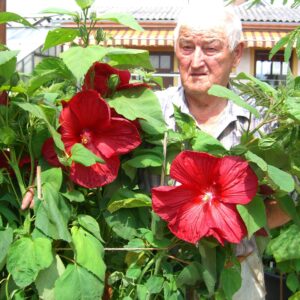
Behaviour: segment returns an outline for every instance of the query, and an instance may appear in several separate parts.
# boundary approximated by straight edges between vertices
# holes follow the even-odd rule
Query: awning
[[[110,39],[106,43],[106,45],[111,46],[122,46],[154,47],[173,47],[174,44],[173,39],[173,29],[161,29],[159,30],[149,29],[142,32],[132,30],[114,29],[106,29],[105,31],[107,35]],[[283,37],[287,34],[286,32],[276,31],[252,31],[244,30],[243,34],[246,47],[254,47],[271,48]]]

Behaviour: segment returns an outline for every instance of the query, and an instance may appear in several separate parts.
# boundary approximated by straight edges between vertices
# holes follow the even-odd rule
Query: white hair
[[[186,6],[180,14],[177,20],[177,25],[174,31],[174,40],[176,45],[179,34],[181,28],[185,27],[192,30],[197,31],[217,30],[220,29],[224,31],[228,40],[229,47],[231,51],[238,45],[242,38],[242,26],[240,18],[237,16],[232,7],[224,7],[224,2],[221,0],[200,0],[196,6],[195,4]]]

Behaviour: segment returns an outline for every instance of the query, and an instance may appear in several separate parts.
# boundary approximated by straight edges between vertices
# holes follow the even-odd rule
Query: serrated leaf
[[[73,202],[84,202],[85,200],[84,195],[80,192],[76,190],[71,190],[73,191],[69,191],[65,193],[62,193],[62,195],[70,201]]]
[[[40,271],[35,281],[35,285],[38,291],[39,297],[39,299],[50,300],[55,300],[54,293],[54,286],[57,279],[62,275],[65,270],[65,267],[62,261],[58,255],[56,255],[51,265],[47,269]]]
[[[64,146],[61,140],[61,136],[60,135],[50,123],[45,113],[41,107],[39,105],[28,103],[14,102],[14,104],[18,106],[24,110],[29,112],[36,117],[42,120],[46,123],[49,130],[54,140],[56,147],[61,150],[64,151]]]
[[[261,158],[257,155],[250,151],[248,151],[244,154],[246,159],[251,162],[256,164],[262,171],[266,172],[268,170],[268,166],[266,162]]]
[[[285,102],[286,108],[287,106],[287,111],[291,116],[299,121],[300,121],[300,97],[288,97]]]
[[[105,55],[109,58],[110,62],[110,65],[114,66],[118,66],[127,69],[136,67],[141,68],[143,68],[149,70],[153,70],[153,68],[150,59],[148,50],[134,49],[117,48],[113,47],[115,48],[107,48],[107,55]]]
[[[121,24],[138,31],[144,31],[144,30],[138,23],[132,15],[125,13],[121,13],[113,12],[111,13],[105,13],[96,18],[96,20],[106,20]]]
[[[78,215],[77,218],[79,225],[92,234],[98,239],[102,242],[103,242],[103,240],[100,234],[100,230],[98,222],[92,217],[88,215]]]
[[[144,131],[150,134],[161,134],[166,130],[165,121],[164,121],[160,105],[155,94],[151,90],[144,88],[135,88],[117,92],[114,94],[114,98],[109,102],[110,106],[114,108],[118,113],[122,115],[126,118],[130,120],[141,119],[140,123]]]
[[[293,224],[287,228],[282,229],[280,235],[270,241],[267,248],[267,253],[274,256],[276,262],[280,262],[295,259],[300,259],[300,235],[299,226]]]
[[[268,170],[267,172],[269,177],[273,183],[277,186],[279,190],[289,193],[293,191],[295,187],[295,185],[293,177],[288,173],[283,171],[278,168],[271,165],[268,165]]]
[[[237,205],[237,209],[243,220],[246,226],[249,238],[258,230],[266,225],[266,216],[265,207],[263,201],[260,197],[255,197],[251,202],[245,205]]]
[[[181,287],[186,285],[191,286],[195,285],[198,282],[202,280],[202,276],[203,268],[201,264],[195,261],[190,264],[182,269],[182,270],[179,274],[176,281],[178,287]]]
[[[234,92],[231,90],[223,86],[217,85],[214,84],[209,90],[208,93],[209,95],[213,95],[221,98],[225,98],[229,99],[237,105],[248,110],[250,112],[256,117],[259,118],[260,116],[259,111],[258,113],[257,109],[250,105]]]
[[[79,37],[79,30],[75,29],[65,28],[58,28],[48,32],[42,51],[44,51],[52,47],[69,42],[73,41],[78,35]]]
[[[33,27],[33,25],[24,18],[19,15],[15,13],[9,12],[0,12],[0,24],[11,22],[14,22],[22,24],[26,26]]]
[[[152,294],[156,294],[160,292],[162,290],[164,282],[164,278],[159,276],[153,276],[149,277],[145,284],[145,285],[150,292]]]
[[[192,142],[192,149],[196,151],[207,152],[216,155],[220,155],[225,154],[228,152],[227,151],[221,143],[220,141],[208,134],[202,131],[198,130],[195,135],[195,137]]]
[[[99,46],[89,46],[85,48],[81,47],[72,47],[66,51],[65,51],[59,55],[63,60],[66,65],[76,78],[79,82],[82,79],[94,62],[101,60],[106,55],[108,50],[106,48]]]
[[[73,226],[71,230],[72,234],[72,239],[75,250],[75,258],[77,263],[84,267],[98,277],[104,283],[106,266],[103,260],[104,250],[102,245],[99,240],[89,233],[82,228],[81,227]]]
[[[64,272],[60,278],[56,281],[55,286],[55,299],[74,300],[90,300],[101,299],[104,287],[104,283],[95,276],[84,268],[78,265],[73,265],[69,264]]]
[[[14,144],[14,143],[16,139],[16,135],[13,129],[7,126],[2,126],[0,133],[0,144],[3,144],[8,146]]]
[[[51,265],[53,258],[51,243],[50,239],[42,238],[38,238],[34,240],[27,237],[23,237],[12,244],[9,250],[7,258],[7,270],[11,273],[14,280],[17,285],[22,288],[26,287],[34,281],[40,271],[47,268]]]
[[[4,266],[6,262],[6,257],[10,246],[13,241],[13,229],[9,227],[7,229],[3,230],[0,231],[0,242],[1,240],[0,247],[0,272]]]
[[[222,271],[220,280],[221,282],[222,287],[226,297],[226,299],[232,299],[232,297],[240,288],[242,283],[240,266],[239,268],[237,265],[234,266],[230,268],[224,268]]]
[[[79,163],[87,167],[91,166],[97,163],[104,163],[104,160],[96,155],[80,143],[75,143],[71,149],[71,159],[75,162]]]

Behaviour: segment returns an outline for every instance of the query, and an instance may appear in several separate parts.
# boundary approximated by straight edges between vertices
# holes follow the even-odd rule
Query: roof
[[[291,8],[287,6],[282,6],[278,7],[271,5],[263,5],[255,6],[248,8],[249,4],[245,3],[239,6],[234,6],[234,8],[240,17],[243,22],[270,22],[293,23],[300,23],[300,8]],[[96,8],[98,13],[113,12],[126,12],[131,14],[139,21],[175,21],[183,7],[184,6],[147,6],[143,5],[138,7],[136,6],[132,7],[118,6],[119,7],[113,6],[103,6]]]

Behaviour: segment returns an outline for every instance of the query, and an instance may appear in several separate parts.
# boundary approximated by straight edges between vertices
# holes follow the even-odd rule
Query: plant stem
[[[9,300],[11,299],[9,293],[9,287],[8,286],[9,280],[11,276],[10,272],[7,277],[6,282],[5,289],[6,299]]]

